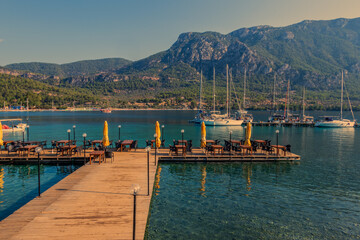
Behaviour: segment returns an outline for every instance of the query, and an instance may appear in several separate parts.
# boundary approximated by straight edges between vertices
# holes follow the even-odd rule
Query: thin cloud
[[[0,43],[4,41],[5,40],[0,38]]]

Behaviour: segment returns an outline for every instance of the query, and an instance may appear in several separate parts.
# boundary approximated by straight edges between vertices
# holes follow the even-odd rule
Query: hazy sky
[[[113,57],[121,57],[133,60],[137,60],[169,48],[176,40],[179,34],[183,32],[190,32],[217,31],[225,34],[242,27],[249,27],[259,25],[286,26],[307,19],[318,20],[322,19],[326,20],[343,17],[348,18],[360,17],[360,0],[220,0],[91,0],[0,0],[0,67],[11,63],[36,61],[41,62],[64,63],[80,60]]]

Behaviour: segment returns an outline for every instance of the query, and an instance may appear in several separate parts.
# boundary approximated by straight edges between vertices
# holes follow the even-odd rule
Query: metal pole
[[[40,197],[40,191],[41,193],[40,184],[40,153],[38,153],[38,197]]]
[[[25,138],[24,134],[25,136],[25,131],[23,131],[22,134],[23,138],[23,142],[25,142]]]
[[[70,132],[68,132],[68,139],[70,142]],[[70,143],[69,144],[70,146]]]
[[[121,129],[120,127],[119,129],[119,135],[118,133],[119,137],[119,141],[120,140],[121,132],[120,133]]]
[[[149,150],[147,153],[147,176],[148,190],[148,194],[147,194],[149,197]]]
[[[134,190],[134,200],[133,215],[133,240],[135,240],[136,223],[136,193]]]
[[[278,147],[278,137],[279,133],[277,132],[276,144]],[[279,149],[277,149],[277,156],[279,152]]]
[[[156,157],[157,153],[157,149],[156,138],[155,139],[155,143],[154,141],[155,147],[155,164],[154,164],[156,167],[156,159],[157,155]]]
[[[76,136],[75,132],[75,128],[73,128],[74,133],[73,134],[73,140],[75,140],[75,136]]]
[[[184,144],[183,142],[184,140],[183,134],[184,135],[182,132],[182,144]]]
[[[86,139],[84,136],[84,166],[86,163],[86,148],[85,147],[86,143]]]
[[[161,133],[162,137],[162,143],[164,139],[164,127],[162,127],[162,135]]]

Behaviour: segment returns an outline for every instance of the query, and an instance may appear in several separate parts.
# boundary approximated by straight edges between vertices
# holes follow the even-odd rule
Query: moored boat
[[[113,111],[109,108],[105,108],[107,109],[101,109],[99,110],[103,113],[110,113]]]
[[[28,126],[26,123],[22,123],[22,119],[0,119],[0,121],[2,125],[2,131],[5,132],[24,132],[25,130]],[[6,124],[6,122],[9,122],[9,124]],[[18,122],[20,123],[15,123]]]
[[[344,82],[343,73],[342,71],[341,86],[341,95],[340,114],[340,118],[335,116],[325,116],[321,117],[321,119],[315,123],[314,127],[333,128],[341,128],[354,127],[356,122],[355,119],[352,109],[351,103],[349,98],[348,96],[349,105],[351,112],[353,116],[353,121],[351,121],[347,119],[343,119],[343,100]]]

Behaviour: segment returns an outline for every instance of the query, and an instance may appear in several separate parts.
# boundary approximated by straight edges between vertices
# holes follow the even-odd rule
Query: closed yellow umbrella
[[[246,134],[246,138],[245,145],[247,146],[251,146],[250,137],[251,139],[251,123],[249,122],[247,123]]]
[[[4,145],[3,144],[3,136],[2,125],[0,121],[0,146]]]
[[[201,147],[204,148],[206,147],[206,127],[204,122],[202,122],[201,127]]]
[[[108,132],[108,125],[107,121],[104,122],[103,135],[103,140],[102,138],[103,147],[106,147],[110,145],[109,141]]]
[[[160,148],[161,144],[160,136],[161,137],[160,125],[158,121],[156,121],[155,128],[155,133],[157,134],[156,141],[156,147],[159,148]]]

